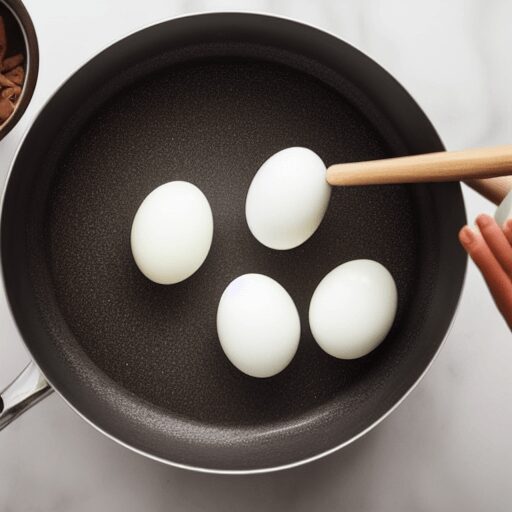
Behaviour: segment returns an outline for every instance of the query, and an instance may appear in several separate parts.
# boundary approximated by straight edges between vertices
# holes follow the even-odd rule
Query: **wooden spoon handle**
[[[327,181],[334,186],[405,183],[434,182],[468,180],[478,178],[490,178],[512,174],[512,145],[506,145],[488,148],[472,149],[461,151],[441,152],[363,162],[337,164],[330,166],[327,170]]]

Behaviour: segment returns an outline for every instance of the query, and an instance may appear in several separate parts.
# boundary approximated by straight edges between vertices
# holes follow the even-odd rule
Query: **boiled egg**
[[[326,168],[320,157],[309,149],[301,147],[291,147],[278,152],[265,161],[255,175],[249,188],[246,200],[246,217],[248,226],[251,232],[258,241],[269,248],[281,250],[291,249],[300,245],[312,236],[319,226],[325,214],[330,198],[331,188],[326,179]]]
[[[325,276],[314,291],[309,307],[309,320],[311,331],[315,340],[324,351],[338,359],[354,359],[364,356],[376,348],[385,338],[393,324],[397,307],[397,290],[395,282],[389,271],[381,264],[373,260],[361,259],[347,262],[337,267]]]
[[[173,284],[185,280],[198,270],[205,260],[211,247],[213,232],[213,216],[207,199],[198,187],[188,182],[174,181],[159,186],[146,197],[138,209],[134,218],[131,231],[131,248],[134,259],[141,272],[149,279],[159,284]]]
[[[503,200],[500,204],[496,211],[494,216],[496,221],[500,227],[503,227],[506,221],[512,218],[512,191],[510,191]]]
[[[271,278],[260,274],[245,274],[233,280],[224,291],[219,302],[217,314],[217,331],[221,346],[225,354],[234,366],[249,376],[262,378],[273,376],[280,372],[289,364],[296,352],[300,337],[300,322],[298,312],[292,298],[280,284]]]

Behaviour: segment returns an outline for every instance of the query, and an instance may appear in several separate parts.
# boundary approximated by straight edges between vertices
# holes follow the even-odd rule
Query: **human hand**
[[[499,310],[512,331],[512,219],[507,221],[502,229],[493,218],[485,214],[480,214],[476,220],[480,233],[466,225],[459,231],[459,240],[466,251],[480,270]]]

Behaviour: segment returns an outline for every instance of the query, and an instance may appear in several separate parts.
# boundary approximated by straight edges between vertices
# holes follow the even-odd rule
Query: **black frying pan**
[[[207,14],[172,20],[135,33],[99,54],[61,87],[37,118],[19,150],[6,188],[1,223],[1,256],[6,290],[16,323],[34,359],[50,383],[73,408],[102,431],[127,446],[156,459],[196,469],[239,472],[280,468],[309,460],[352,441],[384,418],[420,379],[440,347],[455,312],[467,261],[457,242],[457,230],[466,222],[459,184],[341,188],[334,190],[326,218],[315,235],[299,248],[281,252],[265,248],[252,237],[244,220],[244,200],[254,173],[268,156],[288,146],[305,146],[317,152],[327,164],[443,150],[442,143],[426,116],[400,85],[379,66],[349,45],[323,32],[291,21],[253,14]],[[398,313],[392,331],[378,349],[360,360],[342,361],[329,357],[315,344],[308,327],[307,312],[312,292],[325,274],[339,264],[355,258],[373,258],[385,264],[397,281],[399,297]],[[303,332],[296,358],[279,376],[257,380],[241,373],[224,357],[215,332],[216,306],[225,287],[234,278],[249,271],[270,275],[286,288],[299,308]],[[204,190],[213,210],[215,228],[212,248],[204,265],[190,279],[173,286],[155,285],[139,272],[130,253],[130,224],[141,201],[154,187],[172,180],[189,180]]]

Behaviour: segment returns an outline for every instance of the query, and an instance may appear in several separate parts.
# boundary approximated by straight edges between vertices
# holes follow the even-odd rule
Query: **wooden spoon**
[[[465,181],[468,185],[496,204],[500,203],[512,188],[512,156],[512,145],[505,145],[496,147],[432,153],[370,161],[339,164],[331,165],[327,170],[327,180],[331,185],[341,186],[380,184],[461,181]]]

